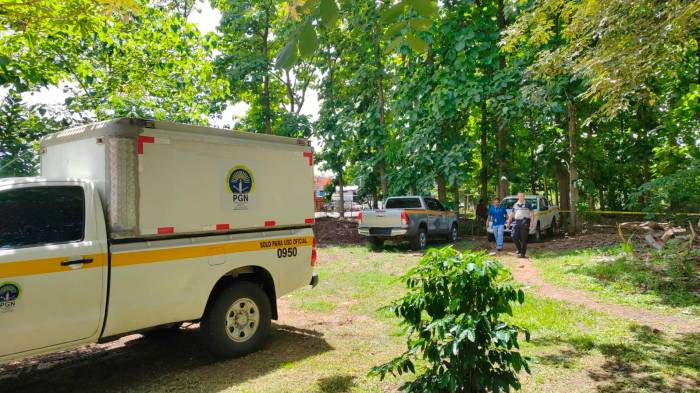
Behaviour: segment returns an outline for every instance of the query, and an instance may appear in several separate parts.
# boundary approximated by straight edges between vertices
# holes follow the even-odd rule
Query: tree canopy
[[[74,124],[120,116],[144,116],[205,125],[221,115],[226,107],[243,102],[249,109],[235,124],[240,129],[290,136],[312,136],[322,146],[317,153],[322,167],[334,172],[337,184],[358,184],[361,197],[374,202],[390,194],[434,194],[453,208],[468,194],[486,198],[521,190],[544,194],[567,210],[636,209],[672,212],[698,208],[697,164],[700,155],[700,3],[691,1],[459,0],[350,1],[346,0],[212,0],[210,4],[222,14],[216,33],[202,34],[187,18],[197,6],[196,1],[68,0],[62,2],[42,1],[1,3],[0,10],[1,147],[0,166],[3,175],[31,174],[36,168],[34,140],[44,133]],[[67,100],[57,107],[28,104],[23,98],[47,87],[62,88]],[[308,94],[313,90],[319,95],[318,116],[308,116]]]

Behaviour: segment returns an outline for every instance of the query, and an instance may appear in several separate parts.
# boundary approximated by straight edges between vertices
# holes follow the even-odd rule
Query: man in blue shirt
[[[504,229],[507,218],[507,211],[506,207],[501,205],[499,197],[498,197],[493,200],[493,205],[489,207],[488,211],[489,217],[489,222],[491,222],[494,236],[495,238],[497,251],[503,251],[503,243]]]

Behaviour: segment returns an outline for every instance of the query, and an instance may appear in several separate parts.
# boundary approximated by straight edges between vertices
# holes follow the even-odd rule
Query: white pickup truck
[[[316,285],[313,195],[312,152],[308,141],[140,119],[119,119],[71,129],[49,136],[41,141],[41,177],[1,179],[0,187],[0,363],[116,338],[130,333],[175,326],[184,321],[199,321],[205,342],[215,354],[225,357],[244,355],[259,348],[277,315],[276,298],[303,286]]]
[[[551,235],[557,234],[561,225],[561,215],[558,206],[549,204],[547,198],[536,195],[526,195],[526,202],[534,207],[535,225],[531,227],[529,232],[534,241],[538,242],[542,240],[545,231]],[[518,200],[517,196],[509,196],[500,201],[507,209],[508,215],[512,214],[512,207]],[[490,242],[495,240],[490,218],[487,224],[487,231]],[[504,233],[510,237],[511,228],[505,228]]]

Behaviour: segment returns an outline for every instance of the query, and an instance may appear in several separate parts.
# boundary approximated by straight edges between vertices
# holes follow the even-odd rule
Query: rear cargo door
[[[0,342],[0,357],[87,339],[97,335],[102,313],[107,262],[106,247],[103,234],[98,237],[94,213],[95,205],[85,195],[85,190],[81,185],[20,187],[0,192],[0,290],[0,324],[3,338]]]

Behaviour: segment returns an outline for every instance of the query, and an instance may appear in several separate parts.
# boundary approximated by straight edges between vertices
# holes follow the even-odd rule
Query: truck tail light
[[[317,256],[316,241],[314,237],[312,241],[311,261],[311,266],[314,267],[316,266],[317,262]]]
[[[402,211],[401,214],[401,224],[405,226],[408,226],[410,222],[410,220],[408,214],[404,211]]]
[[[361,225],[362,221],[363,216],[361,210],[358,215],[358,221]]]

